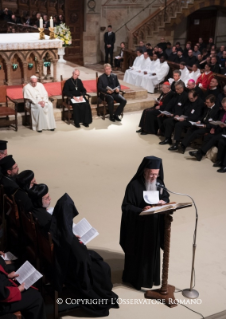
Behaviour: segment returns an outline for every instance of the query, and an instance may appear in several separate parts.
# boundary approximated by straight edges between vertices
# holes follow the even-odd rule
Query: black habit
[[[120,244],[125,254],[125,261],[123,275],[123,281],[130,283],[137,289],[139,290],[143,287],[150,288],[154,285],[160,285],[160,247],[163,248],[164,238],[164,215],[156,214],[143,216],[139,216],[143,209],[147,204],[143,198],[143,193],[146,189],[145,184],[145,180],[143,176],[145,168],[150,168],[150,164],[157,160],[161,161],[162,160],[150,155],[149,157],[144,158],[136,174],[127,186],[124,199],[122,205],[122,213],[120,237]],[[160,168],[159,177],[157,180],[159,183],[164,184],[164,178],[162,164],[160,161]],[[169,202],[169,194],[164,190],[162,195],[160,191],[159,196],[160,200],[164,200],[165,202]]]
[[[73,108],[73,116],[75,125],[79,126],[79,123],[88,124],[92,123],[92,117],[91,108],[88,100],[85,98],[86,90],[83,85],[82,81],[79,79],[74,80],[72,77],[65,82],[63,90],[63,94],[71,99],[75,96],[76,97],[78,97],[83,96],[86,101],[87,102],[79,103],[74,103],[70,102]]]

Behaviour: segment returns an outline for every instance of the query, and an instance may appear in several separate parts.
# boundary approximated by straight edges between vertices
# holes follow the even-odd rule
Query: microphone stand
[[[194,205],[196,213],[196,217],[194,234],[193,239],[193,247],[192,262],[191,277],[190,284],[190,288],[187,288],[182,290],[182,295],[187,298],[193,299],[198,298],[199,294],[200,293],[196,290],[192,288],[194,288],[193,284],[194,272],[195,257],[196,247],[197,228],[198,220],[198,211],[195,202],[191,196],[187,194],[178,193],[168,190],[165,186],[160,184],[161,183],[157,183],[157,187],[158,186],[173,194],[178,195],[185,196],[189,197],[192,201]]]

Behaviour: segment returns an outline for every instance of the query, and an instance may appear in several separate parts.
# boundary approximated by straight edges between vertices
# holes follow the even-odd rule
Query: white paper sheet
[[[222,137],[226,138],[226,135],[223,135],[222,133]]]
[[[165,115],[171,116],[172,114],[166,111],[160,111],[159,109],[159,112]]]
[[[77,224],[73,224],[73,228],[72,229],[74,234],[81,237],[80,238],[80,239],[85,245],[98,235],[100,235],[99,234],[96,229],[92,227],[88,221],[84,218]]]
[[[82,103],[86,102],[84,98],[83,99],[82,101],[77,101],[73,99],[71,99],[71,102],[74,103]]]
[[[40,279],[43,275],[36,270],[27,260],[16,272],[20,276],[15,279],[20,283],[20,284],[25,283],[25,289],[27,289],[31,287],[34,283]]]
[[[10,252],[6,252],[5,254],[4,252],[5,256],[1,255],[2,258],[6,261],[11,261],[19,259],[18,258]]]
[[[193,125],[194,125],[198,127],[203,127],[205,125],[203,124],[198,123],[190,121],[189,122]]]
[[[159,191],[143,191],[143,197],[144,201],[148,204],[157,204],[159,201]]]

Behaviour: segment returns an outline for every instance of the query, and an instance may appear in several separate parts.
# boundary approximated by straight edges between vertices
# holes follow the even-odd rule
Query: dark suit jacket
[[[206,127],[210,129],[214,126],[209,123],[209,120],[212,119],[213,121],[218,119],[219,109],[217,105],[216,104],[211,108],[213,109],[210,109],[206,107],[206,108],[205,112],[201,121],[202,123],[206,124]]]
[[[114,48],[115,38],[115,34],[113,31],[109,36],[107,31],[106,33],[105,31],[104,38],[105,48],[107,48],[107,45],[111,45],[112,50]]]
[[[107,91],[106,87],[109,86],[108,79],[107,75],[105,73],[101,75],[98,80],[98,90],[102,92],[107,93]],[[118,80],[117,75],[116,75],[112,73],[110,76],[111,77],[113,82],[113,86],[111,86],[109,87],[116,88],[114,87],[119,87],[119,89],[121,89],[120,84]]]
[[[184,107],[183,114],[183,115],[187,116],[186,122],[187,121],[191,121],[195,122],[199,120],[201,115],[202,115],[203,109],[205,105],[203,101],[199,96],[196,101],[192,102],[189,101],[191,100],[188,100]]]

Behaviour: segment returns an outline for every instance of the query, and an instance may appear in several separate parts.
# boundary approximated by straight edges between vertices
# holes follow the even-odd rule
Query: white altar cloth
[[[61,48],[63,43],[61,40],[57,39],[49,40],[49,36],[45,35],[45,40],[39,40],[39,33],[8,33],[6,34],[1,34],[0,39],[0,51],[3,50],[5,51],[10,50],[19,50],[44,49]]]

